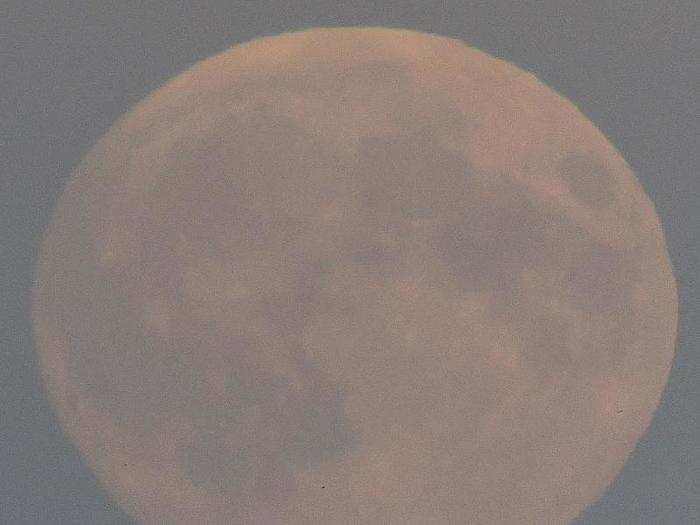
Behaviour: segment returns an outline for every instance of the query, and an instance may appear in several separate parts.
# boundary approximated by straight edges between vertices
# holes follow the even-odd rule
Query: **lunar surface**
[[[608,140],[572,105],[528,73],[452,39],[410,31],[375,28],[313,29],[254,40],[200,63],[157,90],[117,122],[80,163],[59,201],[41,247],[33,305],[38,351],[47,390],[63,426],[113,499],[143,524],[541,524],[568,523],[605,491],[648,426],[666,383],[674,349],[677,315],[676,286],[658,216],[633,173]]]

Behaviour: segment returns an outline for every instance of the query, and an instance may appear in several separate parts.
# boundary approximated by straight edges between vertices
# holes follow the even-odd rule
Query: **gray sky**
[[[147,94],[195,62],[250,38],[320,25],[382,25],[415,29],[460,38],[492,55],[506,59],[531,72],[571,100],[603,131],[633,168],[655,205],[663,223],[680,290],[680,313],[677,354],[668,390],[647,434],[608,493],[581,517],[579,524],[632,523],[695,523],[699,520],[700,452],[698,343],[700,320],[697,285],[700,194],[697,107],[698,53],[697,12],[690,1],[589,3],[557,1],[539,2],[441,2],[434,5],[404,1],[376,3],[288,2],[149,2],[147,7],[133,7],[130,2],[6,2],[0,10],[0,34],[8,40],[0,45],[4,56],[0,87],[0,287],[0,523],[131,523],[130,519],[112,504],[58,427],[39,385],[26,297],[30,286],[38,237],[71,170],[114,120]]]

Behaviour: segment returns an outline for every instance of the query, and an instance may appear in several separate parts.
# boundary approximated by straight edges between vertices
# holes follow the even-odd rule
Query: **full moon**
[[[113,500],[143,524],[376,524],[397,523],[534,524],[570,522],[605,491],[648,426],[665,387],[675,348],[677,291],[659,218],[639,182],[617,150],[577,108],[530,74],[454,39],[407,30],[351,27],[313,29],[253,40],[199,63],[158,89],[115,123],[78,166],[58,202],[41,247],[32,304],[39,359],[47,391],[61,423]]]

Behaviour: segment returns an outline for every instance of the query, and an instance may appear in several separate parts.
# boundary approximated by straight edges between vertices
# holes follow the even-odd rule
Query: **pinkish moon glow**
[[[61,197],[42,246],[33,309],[44,380],[62,424],[113,499],[143,524],[240,523],[266,524],[407,523],[541,524],[569,522],[604,492],[647,427],[665,386],[674,349],[677,314],[676,288],[659,219],[638,181],[618,152],[575,107],[527,73],[454,40],[416,32],[375,28],[315,29],[255,40],[202,62],[165,85],[120,119],[84,159]]]

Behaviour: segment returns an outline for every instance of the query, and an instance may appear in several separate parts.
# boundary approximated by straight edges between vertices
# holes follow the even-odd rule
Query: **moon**
[[[572,104],[525,71],[450,38],[400,29],[348,27],[312,29],[254,40],[207,59],[162,86],[115,123],[78,166],[58,202],[41,247],[32,307],[43,380],[62,425],[110,496],[140,523],[368,523],[433,523],[532,524],[570,522],[605,491],[648,426],[665,387],[675,347],[678,293],[658,215],[629,166],[603,134]]]

